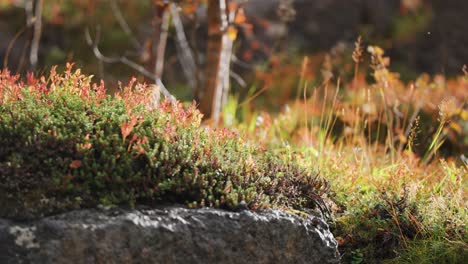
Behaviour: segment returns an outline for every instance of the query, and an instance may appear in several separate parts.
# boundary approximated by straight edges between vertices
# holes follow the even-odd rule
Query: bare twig
[[[157,50],[154,74],[160,78],[162,77],[164,67],[164,63],[165,51],[167,43],[168,33],[170,22],[170,14],[168,10],[167,9],[163,11],[162,19],[161,30],[157,47]]]
[[[120,9],[116,0],[111,0],[110,2],[110,6],[114,15],[123,31],[126,33],[135,49],[140,50],[142,46],[141,44],[135,36],[133,32],[124,17]]]
[[[236,81],[241,87],[246,87],[247,84],[246,83],[242,77],[238,74],[231,70],[230,73],[230,77]]]
[[[5,56],[3,62],[4,68],[7,68],[8,66],[9,61],[9,57],[13,48],[13,47],[20,36],[26,31],[27,27],[28,26],[25,26],[19,30],[14,36],[9,43],[6,50]]]
[[[29,59],[30,59],[30,64],[32,69],[35,69],[37,65],[38,59],[38,53],[41,35],[42,35],[42,14],[43,0],[35,0],[34,15],[33,21],[34,25],[33,37],[32,40]]]
[[[116,57],[110,57],[104,56],[101,52],[98,47],[100,36],[100,32],[99,27],[96,32],[96,36],[94,42],[92,39],[88,28],[86,28],[85,33],[85,37],[88,44],[91,47],[96,58],[103,62],[108,63],[122,63],[130,67],[146,77],[152,79],[159,88],[163,95],[171,101],[175,101],[177,99],[172,95],[170,94],[159,77],[147,70],[142,66],[130,60],[124,56]]]
[[[14,36],[9,43],[4,58],[3,62],[4,68],[8,68],[9,57],[14,45],[20,36],[32,25],[33,25],[35,18],[33,12],[34,0],[28,0],[24,2],[24,6],[20,6],[25,9],[26,19],[26,25],[19,30]],[[21,64],[21,63],[18,64],[18,70]],[[25,45],[23,49],[27,46]],[[19,5],[16,6],[20,7]],[[12,3],[15,4],[15,2]]]
[[[195,67],[194,75],[195,79],[195,84],[194,89],[192,92],[195,98],[198,100],[200,99],[200,91],[201,87],[205,82],[205,78],[203,70],[201,68],[202,63],[200,54],[197,42],[198,37],[197,32],[200,27],[200,18],[198,13],[194,12],[192,15],[192,19],[193,25],[190,30],[187,36],[187,40],[190,47],[192,47],[192,53],[194,61]]]
[[[237,65],[241,67],[241,68],[248,69],[253,69],[254,67],[254,66],[241,60],[235,55],[233,53],[231,60],[232,58],[232,62]]]
[[[27,26],[31,26],[33,24],[34,18],[34,0],[27,0],[26,2],[25,0],[24,6],[26,17],[26,24]]]
[[[181,21],[177,6],[174,2],[170,7],[170,11],[172,16],[172,21],[176,31],[176,36],[177,40],[176,45],[178,53],[177,54],[181,63],[182,68],[185,75],[192,90],[195,90],[197,82],[196,71],[197,68],[192,49],[191,48],[187,40],[182,21]]]

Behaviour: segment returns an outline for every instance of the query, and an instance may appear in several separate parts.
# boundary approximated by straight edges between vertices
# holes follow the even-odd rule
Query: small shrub
[[[326,183],[313,174],[304,170],[292,160],[286,161],[262,149],[245,143],[235,132],[225,129],[211,129],[200,125],[201,116],[193,104],[186,109],[179,103],[163,102],[155,107],[145,87],[132,82],[122,91],[114,96],[106,95],[103,85],[91,85],[91,77],[82,75],[79,70],[73,72],[70,64],[65,74],[57,74],[53,69],[48,80],[29,77],[25,84],[4,70],[0,75],[0,162],[0,216],[23,217],[54,213],[75,208],[94,207],[100,204],[107,205],[146,203],[154,204],[172,202],[188,204],[193,207],[206,206],[234,209],[243,201],[251,210],[269,207],[312,208],[322,204],[321,196],[326,190]]]

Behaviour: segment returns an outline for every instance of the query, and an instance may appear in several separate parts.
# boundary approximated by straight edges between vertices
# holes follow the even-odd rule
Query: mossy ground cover
[[[226,126],[235,128],[246,138],[274,151],[283,157],[296,157],[301,166],[314,168],[329,182],[330,188],[327,198],[332,217],[329,222],[338,241],[344,263],[464,263],[468,261],[467,206],[467,186],[468,166],[466,157],[468,146],[468,73],[466,68],[461,76],[449,79],[441,75],[431,76],[424,74],[409,83],[401,81],[398,74],[389,69],[389,59],[379,47],[368,47],[366,54],[357,41],[352,61],[325,57],[322,67],[310,57],[294,62],[288,53],[272,67],[258,74],[265,84],[263,99],[249,98],[238,104],[238,98],[232,98],[225,109],[224,120]],[[272,114],[257,108],[268,97],[278,105],[286,105],[279,114]],[[296,100],[288,100],[280,95],[285,93],[296,94]]]
[[[293,160],[285,160],[263,149],[243,141],[235,132],[227,129],[212,129],[201,125],[201,116],[193,104],[185,107],[181,103],[164,101],[157,105],[152,99],[153,94],[145,87],[132,82],[120,92],[111,96],[106,94],[103,85],[90,84],[91,77],[82,75],[79,70],[73,71],[71,65],[63,75],[52,70],[50,76],[37,79],[29,75],[25,82],[5,71],[0,72],[0,213],[1,217],[30,217],[56,213],[66,210],[99,206],[175,203],[182,203],[192,207],[210,206],[235,210],[240,205],[253,209],[276,207],[302,210],[306,208],[319,208],[322,204],[322,197],[328,185],[315,174],[302,168]]]

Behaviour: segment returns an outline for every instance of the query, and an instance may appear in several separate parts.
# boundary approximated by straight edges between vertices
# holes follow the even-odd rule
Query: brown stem
[[[35,1],[34,12],[34,16],[33,20],[34,25],[33,30],[34,28],[33,35],[31,44],[30,55],[29,57],[31,69],[35,69],[37,65],[38,59],[38,53],[41,35],[42,35],[42,14],[43,0],[37,0]]]
[[[163,73],[164,65],[164,61],[165,51],[167,43],[168,33],[170,22],[170,13],[169,13],[167,8],[165,8],[162,15],[162,19],[161,30],[158,43],[157,44],[157,50],[155,66],[154,71],[155,75],[161,78]]]

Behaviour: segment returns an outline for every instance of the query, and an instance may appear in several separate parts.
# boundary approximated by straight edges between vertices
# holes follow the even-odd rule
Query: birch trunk
[[[29,55],[30,64],[30,68],[31,70],[35,70],[37,66],[38,60],[38,56],[40,41],[42,33],[42,16],[43,0],[32,0],[28,2],[33,6],[34,6],[34,15],[31,21],[27,21],[33,23],[33,33],[31,42],[30,57]]]
[[[199,95],[200,110],[204,115],[204,119],[210,119],[214,125],[218,124],[224,99],[227,95],[229,87],[229,77],[231,56],[232,52],[233,38],[228,35],[229,21],[227,6],[229,0],[208,0],[208,38],[207,65],[205,70],[206,80],[205,86]]]

